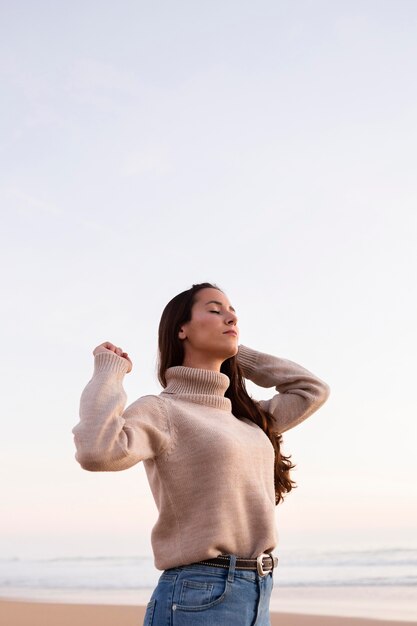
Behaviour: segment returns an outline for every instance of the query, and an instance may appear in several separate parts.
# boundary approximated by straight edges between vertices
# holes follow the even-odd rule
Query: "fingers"
[[[116,346],[109,342],[103,342],[103,343],[96,347],[93,351],[93,355],[96,355],[102,352],[111,351],[115,351]]]
[[[111,351],[118,355],[119,356],[126,358],[128,356],[126,352],[124,352],[122,348],[115,345],[110,342],[105,342],[97,346],[93,351],[94,356],[100,352]]]
[[[133,366],[132,362],[127,353],[125,352],[123,352],[121,356],[127,361],[129,365],[128,368],[127,372],[129,373],[132,370]]]
[[[93,354],[95,356],[100,353],[106,352],[110,351],[125,359],[128,363],[128,367],[127,374],[132,370],[133,366],[131,359],[129,358],[128,353],[123,351],[121,347],[116,346],[110,342],[104,342],[98,346],[94,349]]]

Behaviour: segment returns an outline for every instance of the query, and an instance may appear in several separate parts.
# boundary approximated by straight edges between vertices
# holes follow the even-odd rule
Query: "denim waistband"
[[[235,565],[236,557],[232,558],[231,554],[231,559],[229,567],[221,567],[197,563],[188,564],[168,569],[163,571],[162,576],[167,578],[171,575],[185,570],[200,571],[204,572],[208,575],[214,575],[226,578],[240,578],[242,579],[256,581],[263,578],[256,570],[246,570],[236,569]],[[273,569],[266,574],[273,576]]]

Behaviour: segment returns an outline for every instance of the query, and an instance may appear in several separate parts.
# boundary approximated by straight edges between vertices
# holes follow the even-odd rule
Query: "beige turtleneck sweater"
[[[159,396],[143,396],[125,409],[126,396],[122,383],[127,370],[127,362],[112,352],[96,354],[94,374],[81,395],[80,420],[73,430],[77,459],[83,468],[92,471],[114,471],[126,469],[143,460],[159,515],[151,536],[156,568],[162,570],[214,557],[220,554],[235,554],[241,557],[253,558],[276,547],[274,472],[274,449],[266,434],[250,420],[236,418],[231,411],[231,401],[223,395],[230,384],[228,377],[218,372],[180,366],[169,368],[166,373],[167,386]],[[246,377],[261,387],[274,387],[279,393],[259,404],[275,416],[278,431],[283,432],[297,425],[319,408],[328,397],[328,385],[296,363],[239,346],[238,359]]]

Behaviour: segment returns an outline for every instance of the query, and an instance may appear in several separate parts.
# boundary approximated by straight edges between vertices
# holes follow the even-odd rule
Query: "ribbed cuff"
[[[259,356],[259,352],[252,349],[241,344],[238,349],[237,360],[243,371],[245,378],[249,378],[256,368],[256,366]]]
[[[95,355],[94,366],[94,375],[103,372],[109,372],[117,375],[123,377],[127,372],[129,368],[129,363],[123,358],[112,352],[101,352]]]

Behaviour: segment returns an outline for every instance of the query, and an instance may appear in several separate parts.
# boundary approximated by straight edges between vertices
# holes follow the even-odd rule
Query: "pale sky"
[[[169,299],[195,282],[212,281],[224,289],[239,314],[242,344],[301,363],[329,383],[333,392],[327,404],[304,423],[284,435],[285,448],[298,466],[294,476],[299,486],[277,510],[277,525],[282,546],[373,542],[417,546],[417,413],[415,401],[417,181],[417,3],[412,0],[297,0],[140,2],[97,0],[67,3],[20,1],[0,4],[1,248],[2,407],[0,551],[4,556],[150,554],[150,533],[157,515],[142,465],[116,474],[83,472],[75,461],[71,430],[78,420],[79,398],[93,371],[92,348],[107,339],[126,349],[135,363],[125,382],[129,405],[139,396],[160,391],[155,374],[157,328],[161,311]],[[255,398],[269,398],[275,391],[250,387]]]

